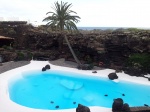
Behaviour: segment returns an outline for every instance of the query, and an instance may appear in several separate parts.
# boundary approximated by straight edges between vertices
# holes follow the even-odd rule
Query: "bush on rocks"
[[[127,67],[125,71],[127,73],[134,76],[142,76],[142,74],[149,73],[150,73],[150,68],[149,70],[150,66],[150,63],[149,65],[150,61],[150,54],[142,53],[135,53],[137,54],[132,54],[128,59],[126,65]]]

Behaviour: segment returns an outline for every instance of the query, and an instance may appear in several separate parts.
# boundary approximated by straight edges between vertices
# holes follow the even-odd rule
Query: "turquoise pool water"
[[[71,72],[55,71],[50,70],[45,72],[38,71],[34,71],[26,72],[22,74],[23,78],[18,79],[14,80],[12,79],[9,83],[9,95],[11,100],[21,105],[32,108],[41,109],[51,110],[62,109],[76,108],[78,104],[79,103],[88,106],[99,106],[112,108],[113,99],[119,98],[123,99],[125,103],[127,103],[131,106],[144,106],[144,104],[150,105],[150,86],[142,85],[139,84],[122,81],[118,83],[116,83],[106,78],[95,77],[72,73]]]

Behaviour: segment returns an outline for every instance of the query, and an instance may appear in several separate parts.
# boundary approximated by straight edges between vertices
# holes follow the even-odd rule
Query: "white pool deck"
[[[92,70],[79,70],[75,68],[71,68],[59,66],[53,65],[47,61],[33,61],[33,59],[30,63],[30,64],[10,70],[1,74],[0,75],[0,112],[76,112],[76,110],[75,108],[73,109],[54,110],[48,110],[36,109],[30,108],[17,104],[10,100],[9,96],[8,87],[8,83],[9,79],[16,77],[16,76],[21,77],[22,72],[30,70],[40,70],[47,64],[49,64],[51,67],[50,71],[51,70],[60,70],[74,72],[79,73],[85,75],[90,75],[95,76],[104,77],[108,78],[108,74],[114,72],[115,72],[115,70],[109,69],[99,70],[95,70],[98,72],[96,73],[92,73]],[[116,80],[115,81],[116,83],[121,80],[123,80],[138,83],[148,85],[150,85],[150,82],[145,78],[137,77],[133,76],[129,76],[129,75],[122,72],[123,73],[117,73],[117,74],[119,78]],[[91,106],[93,107],[89,107],[91,111],[92,112],[112,112],[111,109],[111,108],[100,107],[96,106]],[[150,76],[150,74],[149,74],[146,76]]]

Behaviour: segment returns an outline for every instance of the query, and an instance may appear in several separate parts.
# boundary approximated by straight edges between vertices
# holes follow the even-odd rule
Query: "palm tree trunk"
[[[59,52],[62,52],[63,48],[63,40],[62,35],[59,35],[58,38]]]
[[[64,37],[71,52],[74,58],[78,65],[82,65],[81,64],[79,60],[76,56],[71,46],[69,41],[68,40],[67,36],[65,34]]]

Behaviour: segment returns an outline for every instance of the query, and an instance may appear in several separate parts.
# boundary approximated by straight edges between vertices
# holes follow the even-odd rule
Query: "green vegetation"
[[[10,46],[5,45],[1,47],[5,49],[7,50],[11,50],[13,48]]]
[[[81,64],[77,57],[76,56],[69,42],[65,32],[65,29],[67,29],[67,30],[72,32],[73,31],[78,31],[78,30],[75,23],[79,22],[80,17],[75,15],[71,15],[74,14],[78,14],[74,11],[70,10],[72,6],[72,4],[68,4],[68,2],[63,2],[59,3],[57,2],[59,1],[55,2],[53,8],[52,6],[53,12],[51,12],[51,11],[46,14],[51,14],[51,15],[47,17],[42,21],[48,21],[47,26],[55,28],[56,31],[60,31],[60,38],[62,39],[59,39],[59,48],[61,52],[63,40],[64,38],[66,42],[75,60],[78,64]]]
[[[137,54],[139,53],[131,55],[127,61],[127,66],[130,67],[134,68],[139,69],[145,72],[150,72],[150,54],[146,54],[142,53],[144,54]]]
[[[141,30],[142,29],[134,28],[128,28],[127,31],[133,32],[137,32]]]
[[[1,46],[3,47],[1,48],[8,49],[9,46],[3,45],[5,46]]]
[[[32,54],[29,50],[27,53],[27,58],[28,60],[32,60],[33,56],[33,52]]]
[[[15,30],[11,28],[11,29],[8,30],[8,34],[11,35],[15,35],[16,34]]]
[[[19,60],[24,60],[25,56],[24,53],[21,52],[17,52],[17,60],[18,60],[21,61]]]
[[[51,15],[47,17],[42,21],[46,21],[48,22],[47,25],[51,27],[56,27],[56,30],[64,31],[64,29],[67,29],[68,31],[73,30],[78,30],[75,24],[75,23],[79,22],[80,17],[78,16],[70,15],[73,14],[78,14],[74,11],[70,10],[70,9],[72,6],[72,4],[68,4],[68,2],[62,2],[62,0],[60,4],[57,2],[54,3],[54,7],[51,8],[55,11],[51,12],[47,12],[47,14],[51,14]]]

